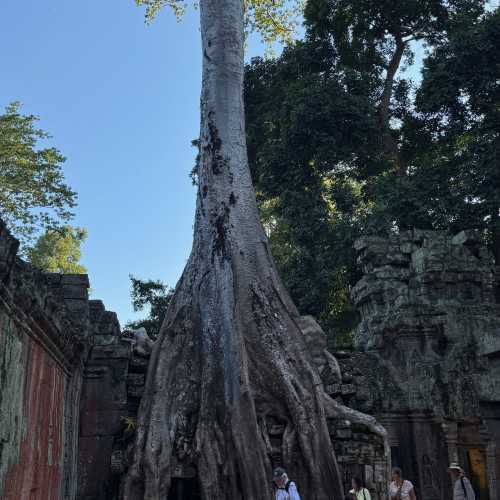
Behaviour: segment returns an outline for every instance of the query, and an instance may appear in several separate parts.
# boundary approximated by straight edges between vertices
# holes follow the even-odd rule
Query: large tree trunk
[[[379,109],[379,118],[383,136],[382,135],[384,149],[395,164],[397,174],[401,176],[405,175],[405,167],[402,160],[397,142],[392,135],[390,127],[390,106],[394,88],[394,81],[402,59],[406,45],[400,34],[395,34],[395,49],[387,68],[387,72]]]
[[[279,279],[260,220],[247,162],[242,93],[243,71],[243,0],[200,0],[200,8],[203,55],[199,179],[193,249],[170,304],[150,361],[146,389],[140,408],[134,459],[125,482],[126,500],[167,499],[174,465],[181,461],[195,463],[203,497],[208,500],[239,499],[255,500],[271,498],[270,471],[270,442],[266,428],[268,416],[284,424],[282,455],[284,465],[292,470],[307,500],[340,498],[342,494],[340,475],[329,437],[325,415],[323,387],[316,371],[311,365],[304,338],[298,326],[298,313]]]

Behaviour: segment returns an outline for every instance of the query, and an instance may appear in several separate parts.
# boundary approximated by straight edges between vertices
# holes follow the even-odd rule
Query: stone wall
[[[141,350],[133,333],[120,332],[116,318],[108,315],[100,301],[91,301],[91,316],[98,320],[99,328],[93,338],[93,344],[85,369],[81,407],[81,420],[79,444],[79,486],[77,499],[82,500],[111,500],[120,498],[120,482],[127,465],[127,456],[134,434],[138,409],[144,388],[149,352]]]
[[[78,481],[77,466],[80,402],[84,366],[95,328],[91,317],[88,296],[89,281],[87,275],[44,274],[17,258],[18,243],[8,232],[0,220],[0,497],[4,500],[71,500],[75,498]]]
[[[358,262],[364,275],[351,292],[361,319],[354,336],[356,351],[348,353],[336,353],[343,372],[352,381],[348,404],[376,416],[389,431],[393,463],[402,466],[407,477],[415,483],[418,496],[431,500],[450,498],[449,480],[446,474],[446,463],[459,460],[470,475],[481,498],[495,500],[499,498],[497,482],[500,477],[500,338],[499,269],[495,267],[492,257],[475,232],[465,231],[453,237],[441,232],[413,230],[387,239],[377,237],[363,238],[357,241]]]

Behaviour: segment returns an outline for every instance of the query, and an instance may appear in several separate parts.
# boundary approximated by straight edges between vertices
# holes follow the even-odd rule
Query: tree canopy
[[[159,332],[166,314],[167,308],[173,293],[173,290],[159,280],[142,280],[130,275],[131,285],[131,295],[133,310],[136,312],[147,309],[148,313],[147,317],[141,320],[131,321],[126,324],[126,328],[137,329],[143,327],[151,338],[155,338]]]
[[[84,274],[88,270],[80,263],[81,253],[81,245],[87,237],[87,230],[80,228],[66,225],[59,229],[52,229],[48,230],[38,238],[35,244],[27,250],[27,256],[32,265],[46,272]]]
[[[20,103],[14,102],[6,107],[5,112],[0,115],[0,216],[24,246],[33,242],[40,230],[50,230],[58,228],[72,218],[71,210],[76,204],[76,194],[65,182],[62,166],[65,160],[64,156],[55,148],[41,146],[50,136],[44,131],[36,127],[38,119],[35,115],[24,115],[20,113]]]
[[[352,247],[355,238],[363,234],[388,235],[411,227],[454,231],[466,228],[483,229],[495,249],[495,216],[498,212],[498,84],[498,11],[486,14],[484,1],[391,2],[334,0],[309,0],[305,10],[306,38],[285,49],[279,58],[271,60],[254,59],[246,70],[245,93],[249,158],[260,207],[281,274],[301,312],[315,315],[326,329],[340,337],[356,322],[348,291],[358,278]],[[412,42],[425,43],[428,50],[420,85],[408,79],[400,69],[414,65]]]
[[[260,35],[263,42],[269,45],[277,41],[282,43],[291,41],[294,37],[305,2],[304,0],[245,0],[245,24],[247,32],[256,32]],[[145,16],[146,22],[151,22],[162,8],[167,7],[171,8],[177,17],[181,18],[190,3],[197,9],[199,2],[186,0],[135,0],[136,4],[145,8]]]
[[[500,89],[500,9],[498,8],[474,22],[458,25],[447,41],[439,45],[425,63],[423,74],[423,82],[417,96],[418,109],[423,113],[439,153],[435,165],[451,179],[450,187],[460,203],[455,203],[450,223],[485,230],[487,234],[495,256],[496,262],[500,263]]]

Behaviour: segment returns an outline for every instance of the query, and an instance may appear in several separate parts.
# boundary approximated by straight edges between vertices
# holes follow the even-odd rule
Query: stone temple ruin
[[[353,389],[348,403],[353,407],[376,416],[389,432],[392,464],[401,466],[407,477],[416,485],[417,497],[432,500],[444,499],[451,494],[446,473],[447,464],[453,460],[461,463],[471,478],[479,498],[495,500],[499,498],[497,482],[500,474],[500,270],[495,266],[492,257],[475,233],[464,231],[451,238],[446,233],[415,230],[387,239],[373,237],[360,239],[356,243],[359,264],[364,274],[351,293],[360,315],[360,322],[354,334],[356,349],[353,353],[336,353],[344,374],[351,372]]]
[[[475,232],[463,232],[452,238],[444,233],[415,230],[386,239],[373,237],[357,240],[356,247],[363,276],[351,292],[361,318],[355,333],[355,349],[329,353],[325,335],[312,317],[302,317],[302,330],[328,393],[341,403],[376,417],[388,430],[391,463],[402,467],[406,477],[415,484],[419,500],[445,500],[451,497],[446,468],[448,461],[458,461],[466,468],[481,499],[500,500],[496,479],[500,476],[500,384],[500,272]],[[106,310],[101,301],[88,299],[88,278],[84,275],[55,275],[38,272],[16,256],[18,243],[0,222],[0,498],[6,500],[119,500],[121,481],[127,467],[139,404],[143,393],[151,342],[143,332],[122,332],[115,314]],[[353,474],[362,477],[376,499],[386,498],[389,460],[382,440],[363,427],[346,420],[329,420],[331,435],[347,487]],[[178,445],[173,485],[168,499],[199,499],[196,468],[187,459]],[[273,465],[280,465],[283,427],[280,422],[268,422]]]

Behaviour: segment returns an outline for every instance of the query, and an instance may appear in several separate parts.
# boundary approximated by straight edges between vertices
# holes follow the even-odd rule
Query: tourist
[[[390,500],[416,500],[416,498],[413,485],[410,481],[403,479],[402,469],[395,467],[392,471],[392,481],[389,487],[389,494]]]
[[[275,496],[275,500],[300,500],[300,496],[297,489],[295,482],[290,481],[284,468],[278,467],[273,472],[273,481],[275,485],[276,489]]]
[[[350,493],[354,496],[355,500],[371,500],[370,491],[366,488],[364,488],[361,479],[358,477],[353,477],[351,481],[351,488]]]
[[[469,480],[465,475],[463,470],[457,463],[453,463],[449,465],[448,471],[451,477],[453,488],[453,500],[475,500],[475,494],[471,484]]]

